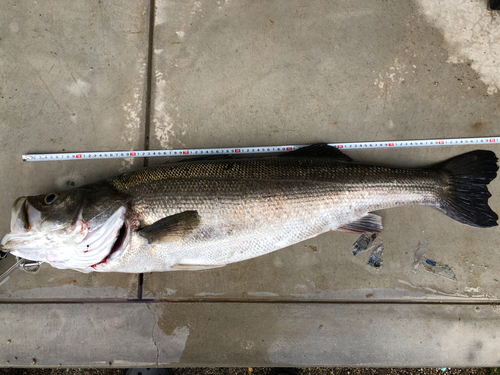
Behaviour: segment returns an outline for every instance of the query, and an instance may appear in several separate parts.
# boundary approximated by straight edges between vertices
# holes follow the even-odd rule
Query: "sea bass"
[[[336,148],[319,143],[279,156],[252,158],[226,158],[183,161],[137,170],[64,192],[18,198],[13,206],[10,233],[4,236],[1,242],[3,250],[27,259],[46,262],[57,268],[69,268],[84,272],[125,272],[136,273],[156,271],[209,269],[260,256],[332,230],[355,232],[378,232],[382,230],[381,218],[370,212],[398,206],[417,204],[437,208],[458,222],[482,228],[496,226],[498,217],[488,205],[489,192],[486,185],[496,177],[498,159],[492,151],[472,151],[426,168],[412,169],[393,168],[356,163]]]

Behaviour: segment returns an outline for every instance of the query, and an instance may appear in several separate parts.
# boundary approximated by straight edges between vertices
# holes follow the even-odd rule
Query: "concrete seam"
[[[150,145],[150,135],[151,117],[152,95],[153,59],[154,37],[155,15],[155,0],[149,0],[149,21],[148,44],[147,66],[146,73],[147,77],[146,88],[146,96],[145,119],[145,130],[144,149],[149,151]],[[148,158],[144,158],[144,167],[148,167],[149,160]]]
[[[221,304],[230,303],[243,305],[260,304],[279,304],[302,305],[306,304],[315,305],[415,305],[436,305],[459,306],[500,306],[500,300],[496,299],[479,301],[475,300],[468,301],[464,300],[408,300],[404,299],[396,300],[374,300],[370,301],[356,300],[290,300],[286,299],[270,300],[260,299],[246,300],[234,298],[222,299],[184,298],[180,299],[143,299],[97,298],[77,299],[67,298],[47,299],[43,298],[37,299],[0,299],[0,305],[30,305],[39,304],[50,305],[55,304],[60,305],[81,304],[135,304],[139,303],[152,304],[190,304],[194,303],[201,304]]]
[[[152,340],[155,346],[156,350],[156,365],[159,365],[159,349],[157,345],[157,343],[154,336],[155,326],[156,328],[157,324],[156,316],[153,311],[152,311],[149,303],[146,303],[146,306],[153,316],[154,323],[153,324],[151,336],[152,336]]]
[[[149,3],[148,46],[146,77],[146,95],[145,118],[144,150],[149,150],[150,146],[150,137],[151,115],[152,91],[152,82],[153,60],[154,37],[155,15],[155,0],[150,0]],[[138,276],[138,299],[142,301],[144,274],[140,273]],[[149,159],[145,157],[143,166],[147,167],[149,163]]]

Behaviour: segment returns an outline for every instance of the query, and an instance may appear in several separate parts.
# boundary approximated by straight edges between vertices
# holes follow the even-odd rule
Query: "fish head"
[[[127,215],[129,203],[129,198],[102,184],[96,184],[64,192],[18,198],[14,203],[12,210],[10,233],[4,236],[1,242],[3,251],[9,251],[14,255],[32,260],[46,262],[57,268],[69,268],[87,272],[93,271],[96,265],[107,262],[113,254],[115,261],[118,256],[117,251],[121,251],[130,233],[130,226],[127,221]]]

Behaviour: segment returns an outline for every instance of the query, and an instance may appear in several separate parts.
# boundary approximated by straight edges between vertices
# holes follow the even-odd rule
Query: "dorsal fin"
[[[281,155],[281,157],[307,157],[330,158],[335,159],[340,161],[349,162],[353,161],[353,159],[343,153],[335,147],[329,145],[325,143],[321,143],[319,144],[314,144],[309,146],[303,147],[297,150],[286,153]]]
[[[296,157],[329,158],[339,160],[337,161],[350,162],[354,160],[342,152],[338,149],[325,143],[321,143],[303,147],[297,150],[278,155],[280,157]],[[248,155],[221,154],[223,155],[206,155],[178,160],[172,162],[170,161],[165,162],[164,164],[190,162],[206,161],[221,160],[236,160],[250,156]],[[262,157],[268,157],[273,155],[259,156]]]

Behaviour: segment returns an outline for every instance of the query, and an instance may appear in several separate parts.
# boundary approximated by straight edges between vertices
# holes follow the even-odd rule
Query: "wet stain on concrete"
[[[472,362],[476,360],[479,353],[483,347],[483,346],[482,342],[476,340],[471,347],[467,356],[467,360],[470,362]]]

